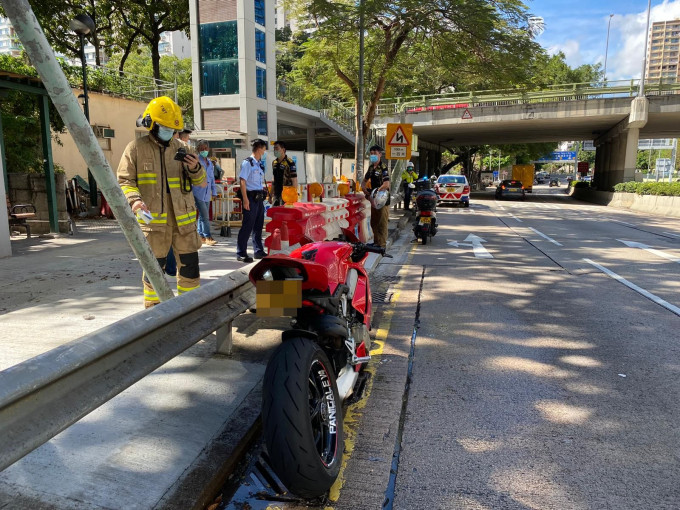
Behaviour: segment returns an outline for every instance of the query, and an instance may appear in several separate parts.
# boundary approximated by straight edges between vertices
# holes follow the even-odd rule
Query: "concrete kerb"
[[[259,382],[241,403],[236,411],[212,441],[185,471],[182,479],[177,481],[157,505],[157,509],[168,510],[203,509],[208,503],[212,502],[261,432],[260,409],[262,394]],[[387,244],[388,249],[400,236],[403,229],[413,217],[413,211],[405,211],[396,221],[396,226],[390,229]],[[366,266],[368,272],[373,273],[382,259],[380,255],[370,253]],[[395,219],[391,218],[391,224]]]

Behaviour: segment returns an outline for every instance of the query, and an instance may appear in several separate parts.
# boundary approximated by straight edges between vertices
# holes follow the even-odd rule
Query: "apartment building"
[[[677,82],[679,77],[680,51],[680,19],[676,19],[671,21],[654,22],[650,30],[647,60],[646,78],[651,83],[657,83],[661,82],[666,83]]]
[[[0,17],[0,54],[9,54],[13,56],[19,56],[22,50],[22,46],[8,18]]]

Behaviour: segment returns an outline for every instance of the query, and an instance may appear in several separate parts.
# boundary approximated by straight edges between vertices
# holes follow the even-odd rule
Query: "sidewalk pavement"
[[[280,331],[289,326],[286,318],[264,321],[247,312],[234,322],[234,354],[228,357],[216,354],[214,335],[201,341],[13,465],[0,473],[0,508],[27,509],[183,509],[204,507],[223,483],[240,450],[246,448],[256,429],[260,406],[260,384],[269,355],[280,341]],[[141,269],[116,223],[103,222],[80,228],[75,237],[44,237],[12,240],[13,257],[0,260],[0,326],[4,336],[0,345],[0,371],[142,310]],[[218,228],[214,235],[219,244],[199,250],[202,285],[244,265],[235,260],[236,233],[229,238],[217,236]],[[411,216],[390,210],[390,239],[396,239]],[[369,259],[372,266],[379,264],[379,256]]]

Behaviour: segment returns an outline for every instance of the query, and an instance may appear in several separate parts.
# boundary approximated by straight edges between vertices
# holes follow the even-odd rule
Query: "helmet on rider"
[[[407,164],[407,168],[414,168],[414,163],[410,161]]]
[[[371,203],[375,209],[381,209],[386,203],[389,197],[389,192],[386,190],[380,190],[376,188],[371,192],[370,199]]]
[[[161,140],[165,142],[169,141],[175,131],[181,130],[184,126],[182,114],[180,107],[171,99],[165,96],[161,96],[152,100],[147,106],[141,117],[137,121],[138,127],[144,127]]]

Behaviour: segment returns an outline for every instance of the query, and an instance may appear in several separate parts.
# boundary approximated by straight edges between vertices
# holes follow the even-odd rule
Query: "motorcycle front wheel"
[[[339,474],[344,446],[343,439],[342,409],[331,364],[322,349],[313,341],[303,338],[290,338],[278,347],[268,363],[263,381],[263,397],[262,414],[264,437],[272,468],[290,491],[303,498],[312,498],[324,495],[330,488]]]

